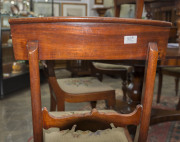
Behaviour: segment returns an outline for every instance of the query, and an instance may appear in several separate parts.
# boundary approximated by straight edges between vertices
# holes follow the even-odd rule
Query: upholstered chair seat
[[[105,71],[105,69],[109,70],[113,70],[114,68],[114,70],[121,69],[126,69],[128,73],[129,73],[133,71],[133,67],[132,66],[124,65],[119,65],[106,63],[94,62],[93,63],[94,67],[98,69],[104,69]]]
[[[89,93],[98,92],[114,90],[113,88],[105,84],[104,84],[97,79],[98,78],[92,77],[83,77],[79,78],[74,78],[58,79],[57,81],[62,90],[67,93],[76,94]]]
[[[48,130],[43,129],[43,138],[44,142],[129,142],[129,136],[128,132],[125,128],[121,127],[116,127],[112,124],[110,124],[110,128],[103,130],[98,130],[94,132],[88,130],[84,131],[80,130],[74,130],[76,129],[76,125],[73,125],[73,127],[71,129],[61,130],[58,128],[54,128],[46,129]],[[77,111],[69,112],[71,111],[68,111],[64,112],[50,112],[50,116],[51,115],[55,117],[66,117],[70,115],[87,113],[90,111]],[[113,110],[99,110],[99,112],[107,113],[112,112],[116,112]],[[31,142],[33,142],[33,139],[31,139]]]

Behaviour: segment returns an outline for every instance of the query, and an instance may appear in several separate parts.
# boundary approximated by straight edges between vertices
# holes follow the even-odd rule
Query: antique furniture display
[[[136,141],[145,142],[147,138],[149,125],[152,101],[158,54],[160,51],[159,58],[164,58],[168,38],[168,34],[172,23],[158,21],[135,19],[105,18],[94,17],[90,18],[70,18],[66,17],[56,18],[38,18],[16,19],[12,19],[10,20],[15,58],[18,60],[29,60],[29,65],[31,88],[33,127],[34,142],[43,142],[43,128],[46,129],[53,127],[61,128],[61,130],[71,127],[73,123],[85,126],[83,121],[88,120],[89,125],[91,121],[96,123],[96,127],[101,121],[102,126],[107,126],[107,124],[112,123],[116,126],[123,127],[131,124],[138,125]],[[104,113],[94,110],[90,113],[80,114],[71,114],[65,117],[61,115],[64,112],[55,112],[59,113],[58,117],[49,113],[45,107],[42,111],[41,104],[40,79],[39,74],[39,60],[124,60],[146,60],[145,77],[141,105],[138,105],[133,113],[128,114],[119,114],[114,112],[110,113]],[[128,141],[123,128],[119,133],[124,136],[123,141]],[[137,40],[126,42],[133,34]],[[89,130],[94,126],[90,125]],[[133,42],[133,44],[129,44],[129,42]],[[117,135],[112,138],[119,137]],[[120,141],[120,139],[116,139],[116,141]],[[57,32],[51,32],[55,30]]]

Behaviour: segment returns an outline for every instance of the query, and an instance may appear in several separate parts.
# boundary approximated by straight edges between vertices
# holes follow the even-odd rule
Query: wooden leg
[[[179,78],[177,78],[179,77],[175,78],[175,85],[176,97],[178,95],[179,85]]]
[[[51,94],[50,99],[50,111],[56,111],[56,102],[53,96]]]
[[[158,89],[157,99],[157,103],[160,103],[160,99],[161,95],[162,85],[163,77],[161,69],[159,69],[159,76]]]
[[[176,107],[176,110],[180,110],[180,96],[179,99],[178,103]]]
[[[123,97],[123,101],[126,101],[127,99],[126,95],[127,87],[126,86],[127,84],[125,80],[123,80],[122,85]]]
[[[56,101],[54,97],[53,96],[53,91],[50,85],[50,83],[49,83],[50,97],[50,111],[56,111]]]
[[[94,108],[96,108],[97,101],[92,101],[90,102],[92,110]]]

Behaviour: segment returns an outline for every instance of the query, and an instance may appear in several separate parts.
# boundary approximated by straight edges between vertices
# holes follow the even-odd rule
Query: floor
[[[28,138],[32,136],[32,130],[31,107],[30,94],[30,90],[31,89],[27,88],[20,91],[13,93],[4,99],[0,101],[0,142],[25,142],[29,139]],[[174,85],[174,78],[166,76],[164,76],[163,88],[162,93],[164,95],[174,94],[175,96]],[[48,84],[44,82],[41,86],[42,102],[42,106],[47,106],[48,110],[49,108],[49,93]],[[121,81],[120,79],[116,79],[105,76],[103,82],[110,85],[111,86],[116,89],[121,93],[122,93],[120,83],[121,85]],[[78,103],[74,104],[70,103],[66,103],[66,110],[79,110],[87,105],[87,103]],[[65,70],[62,70],[58,72],[58,78],[69,77],[70,73]],[[157,91],[157,78],[156,76],[155,89],[155,94]]]

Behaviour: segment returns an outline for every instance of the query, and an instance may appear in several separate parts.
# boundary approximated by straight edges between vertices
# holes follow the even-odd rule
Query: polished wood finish
[[[41,106],[41,100],[40,83],[39,65],[38,52],[38,41],[28,41],[27,44],[28,57],[29,63],[30,81],[31,91],[31,95],[32,111],[33,129],[33,133],[35,142],[39,142],[43,141],[42,123],[42,117]]]
[[[52,127],[58,127],[62,129],[60,130],[66,129],[73,126],[73,124],[76,124],[84,120],[92,121],[96,121],[100,123],[108,124],[112,123],[117,127],[119,126],[124,127],[127,125],[138,125],[140,122],[141,114],[142,110],[142,106],[140,105],[138,105],[136,109],[132,113],[128,114],[121,114],[114,112],[105,113],[99,112],[95,109],[92,109],[91,113],[78,114],[74,114],[69,116],[55,117],[49,114],[46,108],[43,109],[43,125],[45,129],[48,129]],[[127,119],[124,119],[125,118]]]
[[[130,19],[108,18],[94,18],[76,18],[73,22],[73,18],[30,18],[28,21],[28,18],[9,20],[11,24],[13,45],[17,49],[14,50],[15,58],[19,60],[27,60],[27,52],[24,47],[26,47],[26,39],[32,40],[36,38],[39,42],[39,60],[47,60],[60,59],[65,60],[69,57],[68,59],[72,59],[76,60],[79,59],[92,60],[106,59],[108,54],[110,60],[127,59],[146,59],[147,50],[146,45],[148,45],[149,39],[149,35],[151,35],[151,39],[158,43],[158,50],[160,50],[160,57],[165,56],[165,50],[166,42],[163,41],[164,38],[168,39],[169,26],[171,26],[171,23],[166,23],[158,21],[153,21]],[[139,40],[134,47],[129,44],[124,44],[123,40],[124,36],[134,34],[134,29],[139,29],[136,33]],[[86,31],[86,34],[83,35],[82,29]],[[34,29],[34,35],[31,34],[32,29]],[[49,31],[44,31],[47,26]],[[20,26],[22,30],[17,31]],[[110,33],[108,34],[97,34],[100,33]],[[72,39],[68,42],[64,42],[69,39]],[[101,53],[103,44],[103,54]],[[94,56],[94,52],[99,53]],[[56,31],[56,34],[50,31]],[[80,22],[85,23],[87,24],[80,24]],[[128,27],[128,31],[124,32]],[[95,36],[91,36],[93,32]],[[27,25],[27,22],[32,23]],[[138,52],[138,55],[133,53]],[[60,54],[53,54],[58,52]],[[44,21],[47,24],[43,24]],[[60,36],[56,36],[57,33]],[[133,24],[133,27],[130,25]],[[114,27],[113,29],[110,27]],[[128,47],[128,51],[126,50]]]
[[[63,59],[67,60],[74,59],[80,60],[81,59],[113,60],[122,59],[138,60],[137,59],[147,60],[144,84],[144,90],[143,92],[141,117],[138,115],[135,122],[141,120],[138,124],[139,132],[138,142],[145,142],[147,138],[150,116],[152,101],[154,84],[157,60],[159,51],[159,59],[165,56],[165,51],[168,38],[168,33],[170,29],[171,23],[146,20],[110,18],[73,18],[50,18],[31,18],[29,19],[11,19],[10,21],[12,32],[12,36],[14,47],[15,58],[18,59],[29,60],[30,64],[31,91],[32,101],[34,137],[34,142],[42,142],[42,132],[43,126],[54,125],[54,120],[57,125],[57,119],[49,119],[47,113],[41,112],[40,88],[39,75],[38,60],[44,60]],[[117,122],[117,124],[123,126],[134,122],[130,120],[124,121],[133,114],[119,116],[123,119],[116,118],[113,115],[111,120]],[[124,44],[124,36],[128,35],[137,35],[137,44]],[[100,114],[95,111],[88,117],[105,121],[105,114]],[[84,116],[77,116],[78,120],[85,119],[86,115]],[[68,116],[64,122],[66,122],[74,117]],[[44,122],[50,123],[42,125],[42,118]],[[34,42],[33,40],[37,40],[39,42]],[[26,45],[28,45],[28,50],[26,49]],[[42,114],[46,116],[48,117],[42,117]],[[62,125],[59,121],[58,125]],[[111,118],[109,115],[107,119]]]
[[[144,82],[143,88],[142,99],[141,99],[143,107],[143,111],[142,116],[140,128],[140,141],[146,141],[148,133],[148,129],[149,125],[147,125],[150,121],[151,110],[152,104],[153,95],[154,85],[156,73],[157,62],[158,54],[157,43],[149,43],[149,56],[147,57],[147,61],[145,69],[145,73]]]

